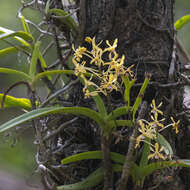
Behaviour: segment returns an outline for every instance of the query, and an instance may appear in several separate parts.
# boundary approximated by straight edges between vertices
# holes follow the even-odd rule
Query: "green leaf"
[[[88,189],[97,185],[102,181],[103,181],[104,175],[104,171],[102,167],[100,167],[87,177],[87,178],[80,182],[74,184],[68,185],[59,186],[58,185],[57,190],[80,190],[84,189],[84,190]]]
[[[0,40],[6,39],[12,37],[17,40],[21,42],[25,45],[26,45],[26,42],[33,42],[34,40],[32,36],[30,34],[23,31],[16,31],[16,32],[11,30],[5,29],[7,28],[0,27]]]
[[[39,58],[41,65],[41,66],[44,70],[48,67],[47,66],[45,59],[43,57],[41,52],[39,50]],[[47,76],[50,81],[52,80],[52,78],[49,74],[49,76]]]
[[[25,20],[24,16],[22,14],[21,18],[22,24],[25,32],[29,34],[30,34],[30,30],[28,25]]]
[[[15,47],[7,47],[9,48],[5,48],[1,50],[0,51],[0,56],[5,56],[11,53],[14,53],[19,51],[19,49]]]
[[[29,99],[23,98],[17,98],[12,96],[6,95],[5,101],[4,103],[4,107],[17,107],[22,108],[27,110],[31,110],[31,104]],[[3,95],[4,94],[0,93],[0,102],[2,101]]]
[[[151,139],[147,137],[146,136],[145,141],[142,154],[140,162],[140,167],[143,167],[147,165],[148,163],[148,156],[150,152],[150,144],[147,144],[150,143],[151,141]],[[147,143],[145,142],[149,142]]]
[[[132,109],[133,111],[133,122],[135,120],[135,116],[136,112],[138,109],[143,97],[145,91],[148,85],[150,78],[150,77],[148,73],[145,77],[145,79],[142,85],[139,93],[136,99]]]
[[[44,57],[43,57],[41,52],[39,50],[39,57],[41,64],[42,68],[45,69],[47,68],[47,65],[45,60]]]
[[[108,123],[109,128],[111,128],[111,129],[119,126],[128,127],[132,127],[133,126],[133,122],[130,120],[109,120]]]
[[[103,118],[107,116],[107,112],[106,108],[102,99],[99,95],[95,96],[92,97],[95,102],[99,112]]]
[[[84,190],[88,189],[97,185],[102,181],[103,181],[104,173],[104,169],[101,167],[100,167],[91,174],[85,179],[81,182],[80,182],[73,184],[69,185],[65,185],[57,187],[57,190],[81,190],[85,189]],[[113,172],[121,172],[122,170],[122,166],[118,164],[115,164],[112,166]]]
[[[169,156],[171,158],[173,155],[173,151],[171,146],[167,140],[166,140],[164,136],[159,133],[157,135],[157,141],[158,141],[160,145],[164,147],[164,150],[167,156]]]
[[[114,110],[107,116],[106,121],[108,121],[116,119],[116,118],[121,116],[124,115],[129,114],[132,108],[127,106],[123,106],[118,108],[117,108]]]
[[[45,10],[45,14],[49,14],[48,13],[50,6],[50,0],[48,0],[46,3]]]
[[[102,117],[106,117],[107,115],[107,111],[103,101],[101,97],[99,96],[101,95],[96,95],[98,96],[94,96],[92,97],[95,102],[99,112],[102,116]],[[92,92],[96,90],[91,86],[88,87],[88,88],[90,92]]]
[[[0,51],[0,56],[6,56],[10,54],[11,53],[15,53],[19,51],[27,52],[30,53],[31,49],[26,46],[25,46],[19,45],[21,46],[16,46],[5,48],[1,50]]]
[[[66,185],[58,187],[57,189],[69,190],[70,189],[84,189],[92,187],[100,183],[103,179],[104,173],[102,167],[101,172],[98,172],[99,176],[100,175],[102,176],[98,179],[94,177],[94,173],[89,176],[84,180],[81,182],[70,185]],[[90,151],[88,152],[81,153],[71,156],[70,156],[62,160],[62,164],[66,164],[75,162],[88,159],[101,159],[103,158],[102,153],[102,151]],[[113,152],[110,153],[111,160],[117,163],[121,163],[123,164],[125,160],[125,156],[121,154]],[[113,169],[114,172],[121,172],[122,170],[122,166],[117,164],[114,164],[112,169]],[[93,174],[93,178],[91,178],[92,176]]]
[[[124,102],[127,103],[128,106],[130,106],[130,92],[131,88],[134,84],[136,80],[134,79],[133,78],[130,82],[129,76],[122,76],[122,80],[123,80],[125,86],[124,97]]]
[[[139,167],[136,167],[136,170],[133,171],[136,172],[135,174],[136,176],[141,176],[142,171],[141,171],[143,167],[147,166],[149,159],[148,161],[148,156],[150,152],[150,144],[149,144],[151,141],[151,139],[146,137],[145,139],[144,148],[143,146],[143,151],[142,153],[140,162]],[[140,184],[138,185],[143,186],[145,177],[144,178],[140,177],[141,178],[140,180],[136,177],[135,181],[136,179],[135,183],[139,183],[140,181]],[[137,172],[139,174],[137,175],[136,175]],[[149,143],[146,143],[147,142]]]
[[[32,80],[29,75],[28,75],[25,73],[24,72],[11,69],[5,68],[0,68],[0,73],[4,73],[9,74],[17,75],[23,78],[23,80],[30,81]]]
[[[0,133],[5,131],[16,126],[25,122],[33,119],[51,114],[55,114],[68,113],[75,115],[80,115],[88,117],[91,119],[92,119],[98,123],[99,127],[104,128],[104,122],[103,120],[97,112],[91,109],[83,107],[46,107],[48,108],[43,108],[37,109],[19,116],[1,125],[0,126]]]
[[[142,187],[143,185],[143,184],[145,177],[143,175],[143,168],[139,167],[137,164],[133,163],[131,170],[131,173],[130,173],[132,177],[134,183],[137,184],[137,185]]]
[[[21,51],[25,51],[30,53],[31,51],[31,47],[29,42],[28,44],[27,39],[30,43],[31,41],[32,39],[33,41],[33,37],[29,34],[25,32],[21,31],[20,32],[16,32],[11,30],[5,29],[7,28],[0,27],[0,40],[2,40],[8,38],[12,38],[20,42],[22,44],[18,46],[14,46],[6,48],[2,50],[0,50],[0,55],[3,56],[1,55],[6,55],[10,53],[16,52],[20,50]]]
[[[103,158],[102,153],[102,151],[87,151],[89,152],[80,153],[70,156],[62,160],[61,162],[63,165],[66,164],[75,162],[88,159],[101,159]],[[121,154],[113,152],[110,153],[111,160],[117,163],[121,163],[123,164],[125,160],[125,156]]]
[[[63,165],[66,164],[75,162],[88,159],[101,159],[103,158],[102,153],[102,151],[87,151],[89,152],[80,153],[70,156],[62,160],[61,162]]]
[[[56,19],[59,19],[61,23],[62,23],[66,26],[67,26],[68,29],[70,29],[73,36],[75,38],[77,37],[78,27],[76,23],[72,17],[69,13],[61,9],[59,9],[53,8],[55,9],[50,9],[48,10],[48,14],[55,14],[58,18]]]
[[[39,56],[39,53],[40,43],[41,42],[37,41],[34,46],[34,50],[33,51],[31,60],[30,65],[29,74],[31,78],[35,78],[33,77],[36,75],[36,71],[37,67],[36,69],[37,64],[37,60]]]
[[[175,26],[176,30],[180,30],[183,26],[189,22],[190,22],[190,14],[188,15],[186,15],[182,17],[175,22]]]
[[[169,167],[190,167],[190,160],[182,160],[182,159],[180,160],[163,161],[159,161],[153,162],[144,167],[140,167],[138,166],[134,163],[131,169],[131,174],[134,182],[140,186],[142,187],[143,185],[144,180],[147,176],[151,174],[157,170],[162,169]]]
[[[163,169],[169,167],[190,167],[190,160],[187,160],[183,159],[185,160],[180,159],[180,160],[163,161],[160,161],[154,162],[150,164],[143,168],[142,173],[141,173],[143,178],[149,175],[155,171],[159,169]]]
[[[18,52],[18,48],[14,47],[10,47],[0,50],[0,56],[5,56],[11,53],[13,53]]]

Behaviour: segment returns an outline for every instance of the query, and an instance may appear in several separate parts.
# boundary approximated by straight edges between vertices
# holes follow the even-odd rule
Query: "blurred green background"
[[[35,159],[35,154],[36,148],[33,142],[34,140],[34,132],[29,128],[30,126],[26,124],[21,131],[17,132],[8,133],[5,135],[0,135],[0,170],[3,169],[13,173],[30,176],[34,172],[36,168]],[[5,27],[12,30],[17,30],[22,29],[20,21],[17,17],[17,12],[21,5],[19,0],[0,0],[0,26]],[[10,56],[0,57],[0,67],[7,67],[16,68],[23,71],[27,71],[27,66],[26,57],[20,54],[13,54]],[[175,19],[179,19],[180,17],[190,13],[190,0],[176,0],[176,4]],[[183,43],[187,51],[190,53],[190,24],[188,24],[177,34]],[[0,110],[0,124],[15,116],[21,114],[21,110],[13,109]],[[6,87],[15,82],[15,78],[5,75],[0,75],[0,92],[5,91]],[[32,19],[36,24],[40,21],[41,15],[34,11],[28,10],[25,15],[27,17]],[[26,90],[22,86],[17,88],[13,91],[11,93],[18,97],[26,96]],[[0,41],[0,49],[6,45],[4,42]],[[51,54],[48,60],[53,59]],[[47,42],[43,44],[47,45]]]

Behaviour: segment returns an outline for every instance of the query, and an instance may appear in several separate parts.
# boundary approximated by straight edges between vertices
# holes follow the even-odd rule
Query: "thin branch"
[[[43,51],[42,54],[44,56],[50,48],[54,45],[54,41],[51,41]]]
[[[183,86],[185,84],[181,82],[172,82],[164,84],[162,84],[158,82],[149,82],[148,86],[149,84],[149,86],[153,86],[161,88],[175,88],[179,86]],[[142,86],[142,84],[144,83],[137,83],[133,85],[136,87]]]
[[[51,133],[46,135],[43,139],[44,141],[49,139],[58,134],[68,125],[72,124],[74,122],[79,118],[77,117],[73,118],[73,119],[68,121],[64,123],[60,126],[58,127],[60,128],[53,130],[55,131],[51,131]]]
[[[183,74],[180,74],[180,75],[184,81],[185,81],[186,85],[190,85],[190,79],[188,78],[189,77]]]
[[[44,107],[45,106],[53,99],[57,97],[61,94],[67,90],[73,85],[78,83],[79,81],[79,79],[75,79],[77,80],[72,81],[67,85],[63,88],[58,90],[43,102],[40,106],[40,107]]]
[[[122,172],[121,178],[117,187],[116,190],[125,190],[128,188],[126,188],[128,180],[130,173],[130,171],[134,161],[134,156],[136,141],[136,139],[138,135],[138,126],[137,121],[145,117],[147,106],[147,102],[145,101],[143,101],[139,111],[138,117],[134,125],[134,127],[132,135],[130,138],[129,146],[128,151],[126,156],[125,161]]]

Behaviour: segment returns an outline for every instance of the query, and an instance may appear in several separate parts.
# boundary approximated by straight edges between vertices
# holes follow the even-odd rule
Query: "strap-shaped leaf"
[[[59,186],[58,185],[57,190],[83,190],[88,189],[97,185],[102,181],[103,181],[104,175],[104,171],[102,167],[100,167],[87,177],[87,178],[80,182],[74,184],[68,185]]]
[[[45,10],[45,12],[47,15],[50,8],[50,0],[48,0],[46,3]]]
[[[40,43],[41,42],[37,41],[34,46],[34,49],[32,53],[32,56],[30,64],[29,74],[31,77],[32,78],[36,75],[36,71],[37,67],[36,69],[37,64],[37,60],[39,57],[39,53]]]
[[[27,110],[31,110],[31,104],[29,99],[23,98],[17,98],[12,96],[6,95],[5,101],[4,103],[4,107],[17,107],[22,108]],[[4,94],[0,93],[0,102],[2,101],[3,95]]]
[[[12,53],[17,53],[15,52],[21,51],[30,53],[31,52],[31,48],[30,48],[27,46],[20,45],[18,46],[8,47],[0,50],[0,56],[6,56]]]
[[[9,48],[5,48],[1,50],[0,51],[0,56],[5,56],[11,54],[9,53],[14,53],[19,51],[19,48],[15,47],[7,47]]]
[[[139,106],[142,100],[144,94],[149,82],[150,78],[150,74],[146,74],[145,77],[144,81],[142,85],[138,95],[136,99],[132,109],[133,111],[133,122],[135,119],[135,115],[137,111],[139,108]]]
[[[30,81],[32,80],[29,75],[28,75],[25,73],[21,71],[13,70],[15,69],[4,68],[0,68],[0,73],[4,73],[9,74],[17,75],[23,78],[23,80]]]
[[[169,167],[190,167],[190,160],[186,159],[188,160],[182,159],[178,159],[180,160],[163,161],[154,162],[150,164],[143,168],[142,168],[141,172],[141,176],[144,177],[148,176],[149,175],[155,171],[159,169],[161,169]]]
[[[110,113],[109,114],[106,119],[108,121],[113,120],[123,115],[129,114],[129,112],[130,112],[132,108],[127,106],[123,106],[118,108],[117,108]]]
[[[107,111],[104,103],[100,95],[96,95],[98,96],[94,96],[92,97],[95,102],[99,112],[102,116],[103,117],[107,117]],[[95,91],[94,87],[90,86],[88,88],[90,91],[91,92]]]
[[[46,107],[48,108],[43,108],[37,109],[19,116],[1,125],[0,126],[0,133],[5,131],[18,125],[30,120],[40,117],[52,114],[56,114],[67,113],[75,115],[80,115],[88,117],[92,119],[98,123],[99,127],[101,127],[103,130],[104,125],[104,121],[103,120],[97,112],[91,109],[83,107]]]
[[[127,103],[128,106],[130,106],[130,93],[131,89],[134,84],[136,80],[137,79],[133,79],[131,80],[130,81],[129,76],[122,76],[122,81],[123,81],[125,86],[124,97],[124,102]]]
[[[104,158],[102,156],[102,151],[87,151],[89,152],[80,153],[70,156],[66,158],[61,161],[62,164],[66,164],[79,161],[89,159],[100,159]],[[110,153],[111,160],[117,163],[121,163],[123,164],[125,160],[125,156],[121,154],[113,152]]]
[[[5,39],[12,37],[18,40],[20,38],[26,41],[26,42],[30,42],[34,41],[33,37],[28,33],[23,31],[14,31],[6,29],[7,28],[0,27],[0,34],[1,32],[0,36],[0,40]]]
[[[25,32],[29,34],[31,33],[30,30],[28,23],[26,22],[24,16],[22,14],[21,18],[22,24]]]
[[[186,15],[182,17],[175,22],[175,26],[176,30],[180,30],[183,26],[189,22],[190,22],[190,14],[188,15]]]
[[[112,121],[108,121],[108,125],[110,129],[111,127],[111,129],[119,126],[128,127],[132,127],[133,126],[133,122],[130,120],[110,120]]]
[[[150,144],[148,144],[151,142],[151,138],[150,140],[147,136],[145,139],[146,142],[148,142],[148,143],[144,143],[143,151],[142,154],[140,162],[140,167],[143,167],[147,165],[148,163],[148,156],[150,152]]]
[[[103,181],[104,175],[104,169],[101,167],[97,169],[85,179],[83,181],[73,184],[69,185],[65,185],[57,187],[57,190],[84,190],[89,189],[97,185]],[[122,166],[118,164],[114,164],[113,167],[113,172],[121,172],[122,168]]]

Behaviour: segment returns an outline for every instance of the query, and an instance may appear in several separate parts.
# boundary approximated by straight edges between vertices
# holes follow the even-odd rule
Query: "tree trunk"
[[[179,71],[179,63],[177,59],[174,62],[174,67],[172,64],[172,56],[174,51],[175,43],[174,16],[174,0],[116,0],[86,0],[80,11],[80,24],[83,36],[82,41],[84,41],[85,36],[96,37],[97,41],[104,40],[108,40],[112,42],[117,38],[118,40],[118,45],[117,50],[121,55],[125,55],[127,65],[135,65],[135,69],[138,83],[142,83],[144,79],[144,74],[147,72],[152,74],[151,83],[146,91],[144,98],[149,104],[154,99],[158,102],[163,102],[163,106],[162,108],[168,119],[170,114],[175,116],[183,111],[183,86],[166,87],[180,80]],[[176,137],[170,134],[168,130],[166,130],[165,135],[169,140],[175,152],[176,149]],[[170,184],[169,189],[181,189],[181,182],[171,185],[171,182],[167,182]],[[138,86],[133,89],[134,97],[138,94],[139,89]],[[153,183],[154,179],[150,182],[147,182],[149,188]],[[184,122],[180,124],[184,127],[184,131],[186,130],[184,125],[186,121],[182,118]],[[176,172],[170,170],[172,176],[176,176]],[[154,183],[164,183],[166,182],[161,180]],[[177,178],[179,182],[178,174],[177,177],[174,177],[173,182]],[[121,97],[113,97],[118,99],[121,101]],[[160,186],[159,189],[163,189],[165,187]],[[122,147],[120,147],[120,151],[122,152]],[[163,175],[167,176],[168,172]],[[162,88],[160,84],[164,84]],[[178,138],[179,143],[180,138]]]

